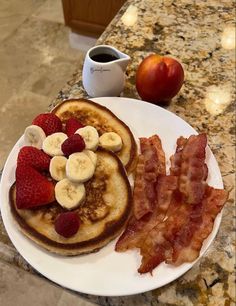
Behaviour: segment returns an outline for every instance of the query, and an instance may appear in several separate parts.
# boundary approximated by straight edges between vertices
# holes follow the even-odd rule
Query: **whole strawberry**
[[[62,143],[61,148],[61,149],[65,156],[68,156],[72,154],[72,153],[79,152],[83,151],[85,148],[85,143],[82,137],[78,134],[75,134],[69,137]]]
[[[75,212],[67,212],[59,214],[55,221],[55,231],[60,235],[66,238],[68,238],[76,234],[79,228],[80,224],[80,220],[78,216]]]
[[[65,133],[69,136],[73,135],[76,131],[77,130],[80,128],[84,127],[85,126],[81,123],[80,123],[78,119],[74,117],[69,118],[66,122],[65,129]]]
[[[51,113],[42,113],[44,114],[39,114],[32,122],[33,125],[36,125],[42,128],[46,135],[47,136],[57,132],[61,132],[62,130],[62,123],[61,121],[55,114]]]
[[[49,170],[50,160],[50,156],[45,153],[37,148],[30,146],[24,146],[24,147],[20,149],[17,160],[17,166],[29,166],[34,167],[34,168],[39,170],[40,171]]]
[[[23,165],[18,165],[16,171],[16,205],[18,209],[24,209],[31,208],[48,204],[55,201],[54,188],[54,184],[32,167]]]

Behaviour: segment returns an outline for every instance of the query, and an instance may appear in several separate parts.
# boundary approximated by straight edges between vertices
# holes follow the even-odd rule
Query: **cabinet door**
[[[63,4],[64,16],[65,20],[65,24],[72,28],[72,29],[81,33],[93,35],[98,35],[102,33],[106,27],[116,14],[119,10],[126,0],[62,0]]]

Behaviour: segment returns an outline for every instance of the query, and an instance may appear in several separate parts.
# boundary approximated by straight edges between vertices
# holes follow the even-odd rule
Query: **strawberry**
[[[17,160],[17,166],[23,165],[24,166],[29,166],[33,167],[38,170],[41,171],[45,170],[49,170],[50,158],[47,154],[35,147],[29,146],[24,146],[24,147],[20,149]]]
[[[42,128],[47,136],[57,132],[61,132],[62,130],[62,123],[60,119],[54,114],[52,113],[42,113],[44,114],[39,114],[32,122],[33,125],[36,125]]]
[[[85,143],[82,137],[78,134],[75,134],[69,137],[62,143],[61,148],[61,149],[64,154],[64,155],[68,156],[73,153],[78,152],[80,152],[85,149]]]
[[[25,209],[45,205],[54,201],[55,200],[54,191],[54,184],[32,167],[23,165],[18,165],[16,171],[16,205],[18,209]]]
[[[66,212],[58,215],[58,217],[56,218],[54,226],[55,226],[55,231],[60,235],[66,238],[68,238],[76,234],[79,228],[80,224],[80,220],[78,216],[75,212]]]
[[[78,121],[78,119],[74,117],[69,118],[66,122],[65,131],[65,133],[69,136],[73,135],[76,131],[78,129],[82,127],[84,127],[84,125]]]

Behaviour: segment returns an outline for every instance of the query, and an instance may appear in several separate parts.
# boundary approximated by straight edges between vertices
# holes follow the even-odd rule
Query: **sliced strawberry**
[[[41,171],[45,170],[49,170],[50,159],[49,155],[35,147],[29,146],[24,146],[24,147],[20,149],[17,160],[17,166],[30,166]]]
[[[62,143],[61,148],[61,149],[64,154],[64,155],[68,156],[73,153],[78,152],[80,152],[85,149],[85,143],[82,137],[78,134],[75,134],[69,137]]]
[[[81,123],[80,123],[78,119],[74,117],[69,118],[66,122],[65,131],[65,133],[69,136],[73,135],[76,131],[78,129],[83,127],[85,126]]]
[[[76,234],[79,228],[80,224],[80,220],[78,215],[74,212],[66,212],[58,215],[55,222],[55,229],[58,234],[66,238],[68,238]]]
[[[18,209],[24,209],[31,208],[48,204],[55,200],[54,191],[54,184],[32,167],[23,165],[18,165],[16,171],[16,205]]]
[[[62,123],[61,121],[55,114],[51,113],[42,113],[44,114],[39,114],[32,122],[33,125],[36,125],[41,127],[44,131],[46,135],[47,136],[57,132],[61,132],[62,130]]]

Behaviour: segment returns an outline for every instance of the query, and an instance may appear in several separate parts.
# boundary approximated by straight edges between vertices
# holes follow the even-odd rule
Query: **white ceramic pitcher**
[[[87,53],[85,59],[83,68],[82,77],[83,85],[85,89],[89,96],[93,97],[110,96],[119,96],[122,91],[124,87],[125,79],[125,71],[128,64],[130,60],[130,57],[111,46],[107,45],[101,45],[91,48]]]

